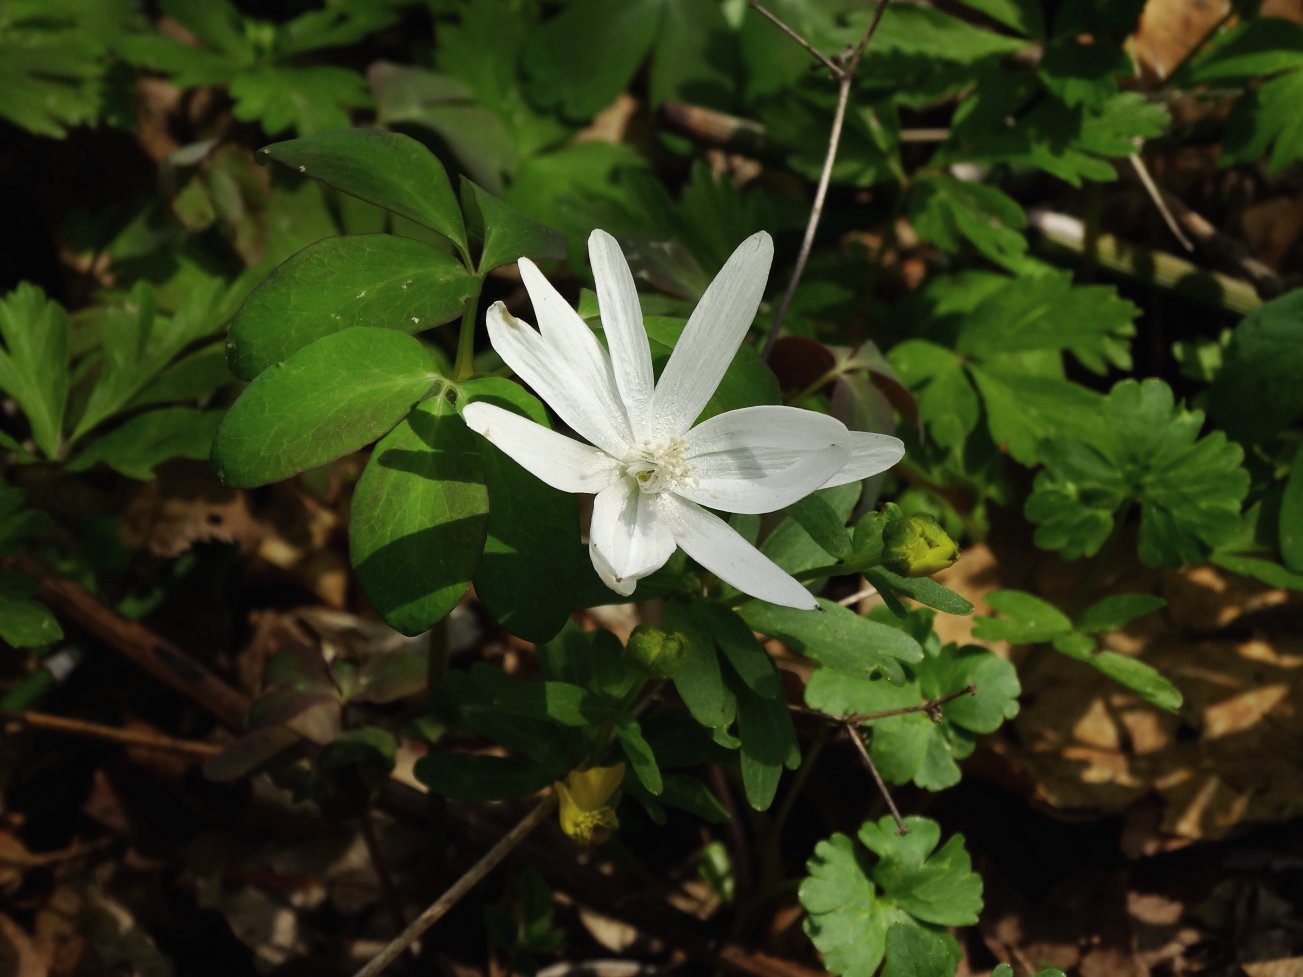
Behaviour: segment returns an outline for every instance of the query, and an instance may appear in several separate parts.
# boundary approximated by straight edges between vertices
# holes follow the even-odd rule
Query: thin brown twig
[[[897,826],[898,834],[903,836],[909,833],[909,828],[905,823],[892,797],[888,788],[872,760],[870,754],[861,737],[855,725],[848,722],[842,725],[855,746],[863,762],[871,774],[879,790],[882,795]]]
[[[970,683],[964,687],[920,704],[867,713],[853,715],[845,718],[842,722],[859,725],[873,720],[918,712],[925,712],[936,721],[940,716],[940,709],[944,704],[966,695],[975,695],[978,689],[974,683]]]
[[[177,753],[198,761],[206,760],[222,752],[223,747],[205,742],[179,739],[149,730],[135,730],[105,725],[84,720],[32,711],[0,710],[0,720],[15,723],[30,729],[56,732],[86,738],[118,743],[127,746]]]
[[[801,35],[778,17],[763,6],[756,0],[749,0],[749,6],[767,19],[776,27],[803,48],[832,73],[835,78],[840,79],[844,71],[843,67],[822,53]]]
[[[1184,232],[1166,203],[1163,193],[1159,189],[1142,158],[1137,154],[1132,153],[1128,158],[1143,187],[1170,230],[1187,252],[1194,252],[1194,244]]]
[[[807,263],[822,214],[835,162],[855,74],[861,59],[882,18],[889,0],[878,0],[874,14],[859,43],[849,58],[835,67],[834,74],[838,82],[838,96],[829,135],[828,146],[802,243],[790,278],[765,339],[762,355],[768,360]],[[794,37],[808,50],[814,50],[810,44],[782,24],[785,32]],[[763,13],[763,9],[752,0],[752,5]],[[820,58],[834,65],[831,59]]]
[[[548,816],[558,803],[555,793],[549,792],[534,808],[378,954],[358,971],[353,977],[376,977],[426,930],[441,918],[494,868]]]

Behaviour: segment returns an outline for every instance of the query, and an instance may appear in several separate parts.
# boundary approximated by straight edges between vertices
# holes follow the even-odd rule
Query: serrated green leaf
[[[209,458],[215,432],[222,418],[222,411],[203,411],[187,407],[167,407],[136,416],[86,445],[66,467],[71,471],[84,471],[99,463],[105,464],[127,477],[143,481],[153,479],[155,467],[173,458],[200,460]]]
[[[462,176],[461,183],[462,202],[471,233],[484,243],[478,263],[478,271],[482,275],[498,267],[514,263],[522,257],[537,261],[565,260],[567,252],[567,242],[564,235],[527,218],[499,198]]]
[[[919,662],[924,655],[917,641],[909,635],[897,629],[866,618],[827,599],[820,599],[821,612],[796,610],[756,601],[749,601],[738,610],[742,617],[754,630],[780,639],[795,651],[837,671],[866,678],[880,674],[898,685],[905,677],[901,664]]]
[[[476,441],[481,456],[489,498],[489,526],[483,556],[474,579],[477,596],[503,626],[516,635],[535,642],[548,641],[560,631],[574,607],[587,555],[579,543],[579,517],[577,497],[548,487],[483,438]],[[545,409],[539,401],[516,384],[502,378],[486,378],[461,384],[459,407],[480,399],[550,427]]]
[[[975,618],[973,633],[979,640],[1006,641],[1018,644],[1029,644],[1048,641],[1057,635],[1071,631],[1073,626],[1069,618],[1051,604],[1031,594],[1019,590],[1000,589],[987,594],[984,600],[990,608],[1006,616],[1002,619],[992,618]]]
[[[1081,614],[1075,625],[1075,630],[1088,634],[1102,633],[1116,631],[1126,626],[1131,620],[1159,609],[1165,606],[1165,600],[1154,595],[1144,594],[1120,594],[1107,597],[1097,602]]]
[[[430,355],[416,339],[399,332],[356,327],[322,338],[298,351],[291,358],[262,372],[235,402],[221,422],[213,446],[213,463],[222,482],[235,487],[251,487],[282,480],[355,451],[388,432],[430,391],[438,378]]]
[[[26,416],[38,449],[49,459],[57,458],[61,449],[63,419],[68,397],[68,318],[62,307],[47,298],[39,288],[28,283],[23,284],[0,300],[0,339],[4,340],[0,353],[0,389],[13,398]]]
[[[378,234],[330,238],[312,244],[283,263],[247,297],[231,323],[227,349],[231,372],[248,380],[315,340],[351,327],[381,327],[413,334],[456,319],[479,292],[480,283],[454,256],[410,239]]]
[[[1038,527],[1035,537],[1038,546],[1060,550],[1068,558],[1096,553],[1113,528],[1115,513],[1127,502],[1138,502],[1141,510],[1139,555],[1148,566],[1171,565],[1202,560],[1211,548],[1234,535],[1250,476],[1241,466],[1243,451],[1217,430],[1200,439],[1203,413],[1175,407],[1171,391],[1161,380],[1149,379],[1141,383],[1129,379],[1116,385],[1105,400],[1091,443],[1065,439],[1041,445],[1046,464],[1023,511]]]
[[[274,136],[292,128],[300,137],[350,126],[350,109],[371,107],[372,103],[364,78],[355,71],[332,65],[299,66],[269,65],[241,71],[231,78],[227,87],[233,100],[232,115],[242,122],[257,122],[267,135]]]
[[[1210,412],[1230,435],[1247,443],[1258,443],[1303,417],[1303,385],[1298,381],[1303,375],[1303,289],[1296,289],[1266,303],[1245,317],[1234,330],[1221,370],[1217,373],[1209,393]]]
[[[446,397],[438,397],[422,402],[377,444],[355,488],[350,509],[349,535],[350,557],[360,584],[372,604],[395,630],[408,635],[420,634],[449,613],[465,593],[479,560],[488,526],[488,496],[476,440]]]
[[[958,253],[962,239],[967,241],[990,261],[1015,269],[1028,247],[1021,230],[1026,226],[1026,216],[1018,203],[993,186],[959,180],[947,173],[939,173],[915,181],[909,199],[911,218],[920,237],[951,253]]]
[[[1215,81],[1252,81],[1283,71],[1303,67],[1303,25],[1276,17],[1254,17],[1238,24],[1223,32],[1193,59],[1178,77],[1178,83],[1185,86]]]
[[[1040,3],[1036,0],[961,0],[965,6],[977,10],[1003,25],[1030,37],[1040,37],[1044,31],[1044,26]]]
[[[424,146],[409,137],[396,133],[365,129],[337,129],[270,145],[259,151],[260,158],[271,159],[330,186],[421,225],[451,240],[463,255],[468,251],[462,215],[443,166]]]

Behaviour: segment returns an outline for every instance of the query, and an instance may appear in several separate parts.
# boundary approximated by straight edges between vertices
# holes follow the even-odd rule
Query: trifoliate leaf
[[[961,775],[956,762],[973,752],[975,734],[992,732],[1005,720],[1017,715],[1020,688],[1013,665],[976,646],[942,645],[931,629],[932,613],[919,611],[896,623],[902,630],[925,630],[924,659],[906,667],[910,679],[900,687],[823,667],[815,671],[806,687],[806,705],[830,716],[841,717],[913,707],[958,691],[971,684],[977,688],[976,695],[963,695],[937,708],[937,721],[922,711],[872,720],[864,724],[870,732],[870,752],[881,774],[892,783],[913,782],[926,789],[937,790],[954,785]]]
[[[805,930],[823,955],[825,968],[842,977],[872,977],[885,955],[897,952],[901,957],[887,965],[902,973],[912,973],[908,966],[920,959],[948,959],[953,967],[961,954],[955,941],[940,927],[975,923],[982,904],[982,883],[971,867],[961,836],[954,836],[938,851],[940,828],[935,822],[918,816],[905,819],[910,832],[902,838],[891,817],[863,824],[858,835],[864,848],[840,832],[817,845],[799,890],[799,899],[807,911]],[[889,944],[888,933],[899,927],[912,931],[907,935],[899,933]],[[874,860],[865,848],[879,856]]]
[[[1041,445],[1046,467],[1038,476],[1024,511],[1038,526],[1034,539],[1040,547],[1061,551],[1066,558],[1094,555],[1112,530],[1118,509],[1127,503],[1138,503],[1141,511],[1139,555],[1148,566],[1173,565],[1204,559],[1211,548],[1232,536],[1238,523],[1240,503],[1248,487],[1249,475],[1242,467],[1243,451],[1218,430],[1200,438],[1204,414],[1175,406],[1171,390],[1160,380],[1150,379],[1140,383],[1128,380],[1116,385],[1105,400],[1092,441],[1062,439]]]

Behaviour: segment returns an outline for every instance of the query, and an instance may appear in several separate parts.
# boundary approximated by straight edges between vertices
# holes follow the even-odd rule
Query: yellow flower
[[[608,803],[620,786],[626,765],[618,763],[607,767],[594,767],[581,771],[571,771],[564,781],[555,782],[554,786],[558,795],[561,826],[565,833],[574,840],[583,844],[602,844],[619,826],[614,807]]]

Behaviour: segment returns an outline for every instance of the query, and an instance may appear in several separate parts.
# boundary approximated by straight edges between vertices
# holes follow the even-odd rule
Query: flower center
[[[657,493],[673,490],[681,484],[692,480],[692,469],[683,456],[683,444],[679,438],[675,437],[663,441],[645,442],[625,459],[625,473],[636,480],[641,490],[647,493]]]

